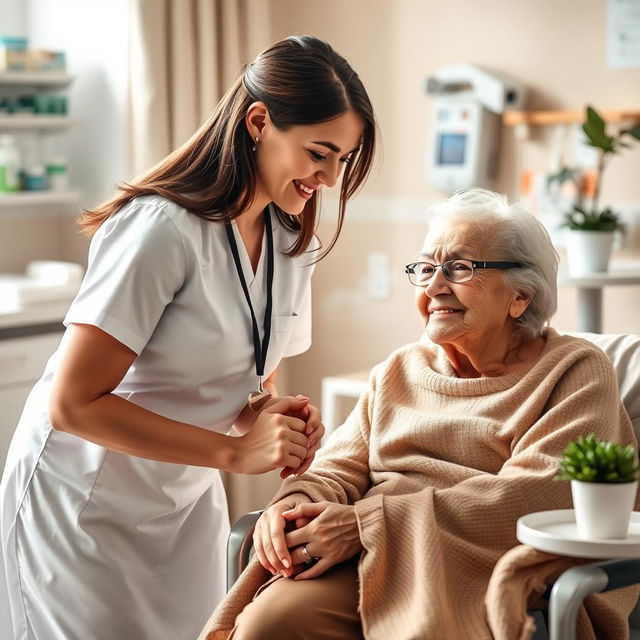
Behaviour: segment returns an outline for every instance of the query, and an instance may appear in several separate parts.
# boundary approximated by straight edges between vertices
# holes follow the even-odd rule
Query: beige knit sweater
[[[348,419],[331,437],[306,475],[285,481],[276,499],[293,492],[304,492],[315,501],[332,501],[355,506],[363,546],[359,566],[359,605],[365,637],[369,640],[399,640],[425,638],[432,640],[488,640],[492,638],[483,601],[494,566],[505,553],[516,546],[516,518],[530,512],[571,507],[569,483],[553,481],[559,457],[569,440],[592,431],[602,438],[636,445],[632,427],[620,401],[615,373],[608,358],[590,343],[549,330],[543,354],[530,370],[498,377],[458,379],[440,347],[418,342],[399,349],[372,371],[368,389]],[[270,575],[254,560],[209,620],[200,638],[225,639],[238,613]],[[617,639],[638,592],[629,589],[598,596],[609,600],[607,625],[616,634],[597,637]]]

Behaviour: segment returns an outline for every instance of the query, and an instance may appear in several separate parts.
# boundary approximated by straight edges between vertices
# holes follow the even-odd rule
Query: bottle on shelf
[[[68,190],[68,172],[66,159],[61,155],[54,155],[48,162],[46,166],[47,184],[49,189],[53,191],[60,192]]]
[[[20,177],[21,163],[20,154],[16,146],[14,136],[8,134],[0,135],[0,193],[11,193],[20,190]]]
[[[45,172],[45,168],[41,165],[35,164],[31,164],[26,167],[24,173],[24,187],[25,191],[42,191],[47,189],[47,177]]]

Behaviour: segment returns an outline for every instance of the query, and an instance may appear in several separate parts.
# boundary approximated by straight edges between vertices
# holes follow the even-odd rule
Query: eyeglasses
[[[523,268],[529,266],[523,263],[503,261],[496,261],[490,262],[465,259],[457,259],[453,260],[449,260],[441,264],[434,264],[427,262],[417,262],[406,265],[405,270],[411,283],[416,286],[425,286],[433,277],[438,267],[442,267],[442,273],[447,280],[454,283],[460,283],[470,281],[474,276],[476,270],[487,269],[500,269]]]

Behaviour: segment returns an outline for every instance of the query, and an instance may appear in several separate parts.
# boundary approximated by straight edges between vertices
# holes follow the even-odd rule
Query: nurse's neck
[[[256,192],[253,201],[249,207],[235,219],[236,224],[244,239],[244,233],[250,234],[257,233],[261,236],[264,227],[262,214],[269,202],[268,198],[262,197]]]
[[[264,228],[264,219],[262,215],[264,209],[268,203],[266,202],[258,202],[254,201],[248,209],[235,219],[236,226],[239,232],[255,273],[260,258]]]

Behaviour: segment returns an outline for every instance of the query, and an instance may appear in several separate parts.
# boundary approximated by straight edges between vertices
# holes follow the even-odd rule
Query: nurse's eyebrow
[[[333,143],[328,141],[312,141],[313,144],[315,144],[327,147],[330,150],[336,153],[340,153],[341,149]],[[357,147],[348,152],[349,154],[353,153],[359,149],[360,145],[357,146]]]

